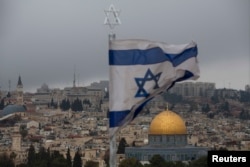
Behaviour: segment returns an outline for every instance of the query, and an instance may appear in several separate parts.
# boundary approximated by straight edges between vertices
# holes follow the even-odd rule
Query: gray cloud
[[[115,29],[118,38],[140,38],[166,42],[175,44],[186,43],[192,40],[198,42],[201,73],[200,81],[216,82],[217,87],[222,87],[230,83],[231,87],[239,89],[243,89],[245,84],[249,83],[250,32],[250,2],[246,0],[237,1],[233,0],[223,0],[219,1],[215,0],[205,1],[196,0],[182,1],[169,0],[171,1],[160,0],[156,2],[149,0],[139,0],[135,1],[131,0],[122,1],[108,0],[109,1],[77,0],[45,0],[41,1],[25,0],[20,1],[10,0],[2,0],[0,3],[0,83],[1,89],[7,89],[9,78],[12,82],[12,88],[15,88],[18,76],[20,73],[24,84],[25,90],[28,90],[39,87],[45,82],[51,87],[62,86],[72,86],[74,67],[75,66],[80,85],[99,79],[108,79],[108,37],[109,29],[103,23],[105,16],[103,10],[108,8],[111,3],[121,10],[120,18],[123,24]]]

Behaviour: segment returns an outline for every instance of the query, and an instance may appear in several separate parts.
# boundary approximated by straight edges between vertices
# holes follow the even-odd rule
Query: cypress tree
[[[82,163],[81,156],[79,152],[79,149],[75,154],[73,163],[73,167],[82,167]]]
[[[129,146],[128,145],[125,139],[126,138],[121,138],[121,139],[118,146],[117,154],[124,154],[125,152],[125,147]]]
[[[72,167],[72,162],[70,154],[70,149],[68,148],[66,156],[67,162],[68,167]]]
[[[36,159],[34,158],[36,157],[35,153],[35,149],[33,145],[31,144],[29,149],[28,152],[28,167],[31,167],[35,166],[33,165]]]
[[[0,105],[0,109],[1,111],[4,107],[4,99],[5,98],[1,99]]]
[[[0,167],[15,167],[13,160],[8,156],[7,155],[6,153],[2,153],[4,154],[0,154]]]

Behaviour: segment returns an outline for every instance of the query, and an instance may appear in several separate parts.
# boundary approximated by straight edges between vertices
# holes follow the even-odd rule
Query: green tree
[[[26,125],[21,125],[19,129],[20,135],[21,133],[22,138],[25,138],[28,134],[28,130],[26,129]]]
[[[15,152],[11,152],[10,157],[10,159],[15,160],[15,159],[17,155]]]
[[[37,152],[36,154],[36,158],[34,164],[35,167],[46,167],[48,163],[49,159],[48,160],[48,155],[45,148],[44,147],[40,147],[39,150],[38,154]]]
[[[250,119],[250,115],[248,111],[245,111],[243,108],[239,116],[239,118],[243,120],[247,120]]]
[[[49,162],[50,161],[49,165],[46,166],[53,167],[68,167],[67,162],[67,161],[62,154],[61,155],[59,151],[53,151],[51,154],[50,158]]]
[[[210,107],[209,104],[204,104],[202,107],[202,112],[205,112],[206,113],[210,111]]]
[[[2,98],[0,104],[0,109],[1,111],[4,107],[4,98]]]
[[[49,106],[49,107],[56,108],[57,108],[57,104],[55,103],[53,98],[52,98],[50,103]]]
[[[228,149],[224,147],[221,147],[217,150],[222,151],[228,151]]]
[[[240,96],[239,101],[242,102],[249,103],[250,101],[250,92],[242,91],[240,91]]]
[[[166,167],[175,167],[179,165],[179,162],[178,164],[172,161],[166,161]]]
[[[165,167],[166,166],[166,162],[164,158],[158,154],[154,155],[153,156],[149,161],[151,165],[151,167]]]
[[[94,161],[87,161],[85,165],[83,166],[86,167],[99,167],[99,163]]]
[[[181,161],[177,161],[174,163],[174,167],[187,167],[187,165]]]
[[[77,97],[76,101],[75,99],[71,106],[72,111],[82,111],[83,109],[82,103],[81,100],[80,101]]]
[[[63,99],[60,105],[60,109],[63,111],[66,111],[66,99]]]
[[[81,156],[79,152],[79,149],[75,154],[73,163],[73,167],[82,167],[82,163]]]
[[[221,104],[220,108],[224,111],[230,111],[230,107],[228,102],[226,101],[222,104]]]
[[[220,100],[219,99],[218,93],[216,91],[215,94],[211,97],[211,101],[214,105],[215,104],[219,103]]]
[[[197,104],[193,102],[190,102],[189,105],[190,105],[189,112],[197,111],[198,109]]]
[[[151,167],[151,165],[149,164],[144,164],[143,167]]]
[[[23,163],[20,164],[15,167],[27,167],[27,165]]]
[[[60,105],[61,110],[65,111],[69,110],[71,105],[70,106],[70,101],[67,99],[68,100],[64,99],[63,99]]]
[[[33,145],[31,144],[28,151],[28,163],[27,161],[28,167],[33,167],[34,165],[36,155],[35,154],[35,149]]]
[[[133,158],[128,158],[121,161],[119,165],[119,167],[143,167],[143,166],[137,159],[132,157]]]
[[[51,163],[51,167],[68,167],[67,161],[62,155],[60,156],[59,156],[53,159]]]
[[[189,165],[189,167],[208,167],[207,162],[207,156],[202,156],[204,157],[201,157],[196,160],[192,161]]]
[[[66,102],[66,109],[69,110],[71,106],[69,99],[67,99]]]
[[[125,147],[128,147],[128,145],[125,139],[126,138],[121,138],[121,139],[118,146],[117,153],[118,154],[124,154],[125,152]]]
[[[44,147],[41,147],[40,146],[39,151],[38,153],[35,153],[35,155],[33,159],[32,158],[32,162],[30,165],[28,161],[27,167],[53,167],[49,165],[51,164],[49,163],[51,159],[50,160],[50,156],[49,154]],[[32,146],[31,145],[30,150],[33,150]]]
[[[88,99],[84,99],[83,102],[83,104],[88,105],[90,107],[91,107],[91,103]]]
[[[4,154],[0,154],[0,167],[15,167],[13,160],[8,156],[7,155],[6,153],[2,153]]]
[[[106,165],[109,166],[109,162],[110,152],[108,148],[105,152],[104,156],[104,160]]]
[[[72,165],[72,160],[70,154],[70,149],[68,148],[66,156],[67,162],[68,167],[71,167]]]
[[[47,149],[47,167],[51,167],[51,154],[49,146]]]

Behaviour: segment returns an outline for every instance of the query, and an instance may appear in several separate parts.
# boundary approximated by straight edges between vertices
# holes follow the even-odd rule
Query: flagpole
[[[116,10],[113,4],[111,4],[108,10],[104,10],[106,17],[104,21],[104,24],[109,26],[109,27],[111,31],[109,34],[109,47],[111,42],[111,41],[116,39],[116,35],[113,32],[114,27],[121,24],[121,22],[119,18],[120,10]],[[116,141],[116,136],[114,133],[110,139],[110,146],[109,163],[109,167],[117,167],[117,159],[116,154],[117,150]],[[110,134],[109,135],[110,137]]]
[[[116,154],[117,150],[116,141],[116,134],[114,134],[110,139],[110,148],[109,163],[109,167],[117,167],[117,159]],[[109,36],[109,44],[110,46],[110,42],[113,40],[115,40],[116,36],[114,33],[110,33]]]
[[[117,167],[117,160],[116,153],[117,149],[116,142],[116,135],[113,135],[111,139],[110,140],[110,156],[109,163],[109,167]]]

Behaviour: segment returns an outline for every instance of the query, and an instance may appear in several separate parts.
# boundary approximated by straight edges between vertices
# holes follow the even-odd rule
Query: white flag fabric
[[[187,44],[179,45],[171,45],[161,42],[156,42],[145,40],[110,40],[109,57],[110,72],[109,97],[109,133],[111,138],[120,128],[125,126],[133,120],[139,113],[147,102],[157,95],[170,88],[177,82],[189,79],[195,79],[199,78],[199,69],[197,59],[198,50],[195,42],[191,42]]]

